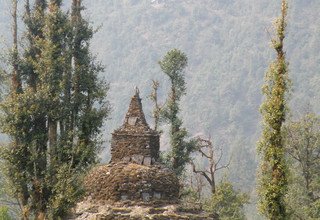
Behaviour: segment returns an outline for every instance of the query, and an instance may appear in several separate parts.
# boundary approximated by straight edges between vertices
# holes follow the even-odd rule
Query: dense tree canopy
[[[27,220],[32,212],[39,219],[56,219],[65,215],[82,194],[81,177],[86,169],[97,162],[97,154],[100,149],[100,140],[99,135],[103,122],[109,111],[109,106],[105,99],[108,88],[106,84],[99,79],[98,75],[103,69],[95,60],[89,51],[89,47],[93,32],[87,21],[83,19],[81,15],[82,8],[81,0],[72,1],[72,12],[71,17],[61,9],[61,1],[52,0],[48,2],[39,0],[32,7],[28,0],[25,4],[26,11],[24,20],[26,25],[27,47],[23,49],[21,58],[12,59],[12,86],[8,95],[1,104],[2,110],[4,112],[1,127],[4,133],[10,136],[12,141],[2,154],[6,164],[6,173],[13,188],[14,195],[18,200],[22,208],[22,217]],[[14,52],[13,57],[18,57],[17,45],[14,41]]]

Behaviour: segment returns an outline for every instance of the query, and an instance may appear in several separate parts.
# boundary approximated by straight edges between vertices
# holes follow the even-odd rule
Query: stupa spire
[[[141,100],[139,93],[139,90],[136,86],[135,91],[130,103],[128,111],[125,117],[124,124],[120,128],[116,130],[112,133],[111,150],[111,161],[129,161],[140,164],[150,165],[157,161],[159,157],[159,149],[160,145],[159,140],[159,133],[151,129],[148,125],[146,121],[145,116],[143,112]]]
[[[125,117],[124,126],[126,127],[130,126],[134,126],[141,127],[139,126],[145,127],[149,127],[146,121],[145,116],[143,111],[142,106],[141,100],[138,87],[135,87],[135,93],[131,100],[128,111]]]

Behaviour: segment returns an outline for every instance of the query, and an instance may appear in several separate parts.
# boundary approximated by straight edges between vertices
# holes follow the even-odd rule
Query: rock
[[[115,219],[115,215],[112,213],[108,213],[106,214],[100,214],[96,215],[96,216],[95,220],[114,220]]]
[[[128,200],[129,197],[127,196],[129,195],[123,194],[121,196],[121,200]]]
[[[143,162],[143,156],[141,155],[133,155],[131,159],[133,160],[131,161],[138,164],[142,164]]]
[[[128,120],[128,124],[132,126],[135,126],[138,120],[138,117],[129,117]]]
[[[161,193],[158,192],[154,192],[153,198],[154,197],[156,199],[161,199]]]
[[[148,193],[144,193],[146,192],[142,193],[142,198],[144,202],[149,202],[150,200],[150,194]]]
[[[180,212],[178,207],[174,205],[166,206],[155,207],[135,206],[130,206],[122,207],[106,205],[101,205],[99,208],[99,213],[88,213],[83,210],[81,211],[85,212],[80,216],[76,216],[68,219],[69,220],[140,220],[145,219],[145,220],[149,219],[156,220],[181,220],[185,219],[192,220],[218,220],[218,217],[209,214],[204,212],[192,213],[186,211]],[[86,206],[91,206],[87,204]]]
[[[152,164],[152,160],[151,157],[144,157],[143,161],[143,165],[150,166]]]
[[[125,157],[124,156],[123,161],[127,163],[130,162],[131,158],[129,157]]]
[[[98,213],[99,210],[97,209],[100,207],[97,206],[93,206],[91,207],[86,210],[85,211],[85,212],[92,213]]]

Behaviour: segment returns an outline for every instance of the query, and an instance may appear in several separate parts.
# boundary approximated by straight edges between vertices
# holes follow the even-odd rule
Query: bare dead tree
[[[214,146],[210,138],[207,139],[199,137],[198,136],[197,141],[198,144],[197,149],[198,153],[200,153],[202,157],[208,160],[209,164],[210,165],[206,168],[202,169],[198,168],[197,170],[195,163],[191,161],[193,172],[202,176],[206,179],[210,186],[212,194],[215,194],[216,190],[216,181],[215,176],[217,172],[218,171],[224,169],[229,168],[230,163],[230,159],[229,162],[225,165],[220,165],[223,156],[223,152],[221,148]]]

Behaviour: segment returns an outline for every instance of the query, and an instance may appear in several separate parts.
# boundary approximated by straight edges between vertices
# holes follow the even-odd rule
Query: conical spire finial
[[[130,126],[143,127],[149,127],[146,121],[144,113],[142,107],[141,99],[139,93],[140,93],[138,88],[139,87],[135,86],[135,93],[131,100],[128,111],[125,118],[124,126],[126,127]]]
[[[139,97],[139,93],[140,93],[139,89],[136,85],[135,88],[135,95]]]

